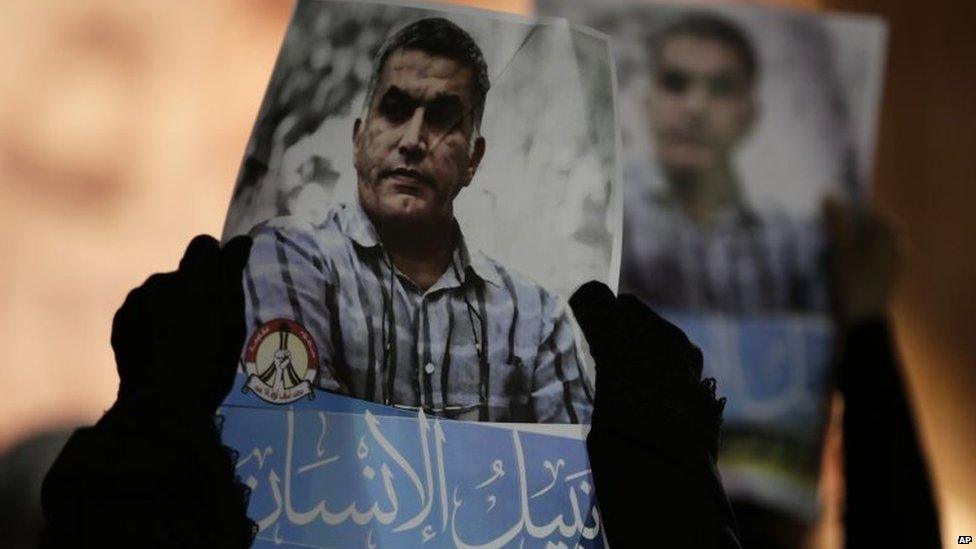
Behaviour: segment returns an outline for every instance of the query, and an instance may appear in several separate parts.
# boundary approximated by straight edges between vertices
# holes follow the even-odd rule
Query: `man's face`
[[[678,34],[665,40],[657,56],[658,64],[648,99],[648,112],[659,161],[665,172],[691,176],[702,175],[726,163],[732,150],[752,125],[755,109],[751,86],[742,60],[731,46],[714,39]]]
[[[366,119],[356,121],[353,135],[360,201],[371,218],[380,221],[419,221],[432,222],[451,219],[453,215],[452,201],[462,188],[469,184],[484,153],[484,138],[474,137],[472,84],[474,76],[472,70],[450,59],[414,50],[397,50],[389,56],[378,78]]]

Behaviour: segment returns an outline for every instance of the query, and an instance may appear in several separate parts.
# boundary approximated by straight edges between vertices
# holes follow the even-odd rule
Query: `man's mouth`
[[[684,129],[675,129],[667,132],[666,135],[669,140],[677,144],[697,146],[705,144],[706,139],[702,132],[694,130]]]
[[[433,188],[435,183],[427,176],[416,170],[408,168],[396,168],[394,169],[384,170],[380,175],[380,179],[393,179],[396,184],[406,187],[415,187],[420,186]]]

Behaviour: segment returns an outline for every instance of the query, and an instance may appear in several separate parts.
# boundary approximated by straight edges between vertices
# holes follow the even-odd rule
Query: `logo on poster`
[[[313,398],[312,384],[318,367],[318,357],[314,341],[306,329],[296,322],[286,319],[275,319],[261,325],[251,336],[245,349],[244,360],[244,370],[248,376],[242,392],[252,392],[264,401],[274,404],[284,404],[293,402],[303,397]]]

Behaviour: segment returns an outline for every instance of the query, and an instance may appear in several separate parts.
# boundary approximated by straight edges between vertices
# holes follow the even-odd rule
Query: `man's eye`
[[[709,84],[709,89],[712,95],[716,97],[726,98],[735,96],[741,93],[745,86],[741,79],[731,75],[713,77]]]
[[[687,91],[690,86],[690,79],[688,75],[679,71],[668,70],[661,73],[658,78],[658,86],[671,93],[677,94],[681,94]]]
[[[436,100],[432,102],[427,106],[425,114],[425,120],[432,128],[440,130],[448,130],[459,124],[464,113],[460,102],[455,99],[445,99],[443,100]]]
[[[416,107],[412,102],[402,97],[388,95],[381,101],[378,109],[381,116],[393,123],[401,123],[407,121],[412,115]]]

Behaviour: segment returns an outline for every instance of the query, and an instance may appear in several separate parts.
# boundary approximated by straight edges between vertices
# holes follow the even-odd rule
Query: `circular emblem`
[[[289,319],[275,319],[263,324],[251,335],[245,348],[244,359],[244,367],[248,377],[243,389],[245,393],[252,392],[264,401],[275,404],[283,404],[293,402],[305,396],[313,398],[312,385],[318,368],[319,360],[314,341],[309,333],[303,326]]]

